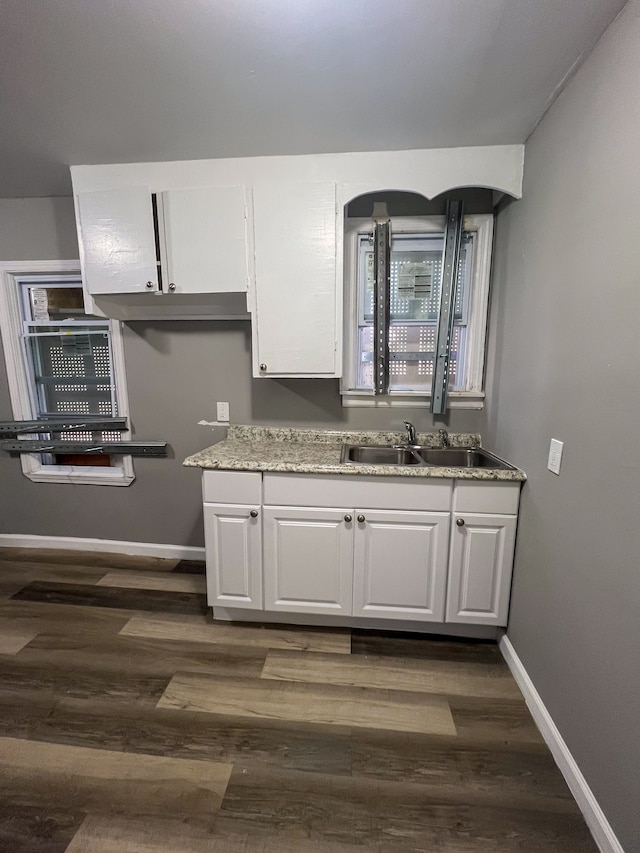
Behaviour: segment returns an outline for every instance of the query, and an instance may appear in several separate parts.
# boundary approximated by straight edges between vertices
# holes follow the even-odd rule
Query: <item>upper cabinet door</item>
[[[161,193],[166,247],[167,283],[173,293],[246,292],[248,283],[245,192],[243,186],[223,186],[168,191]]]
[[[336,196],[335,183],[289,183],[257,184],[253,190],[255,253],[255,298],[253,324],[253,362],[255,376],[327,377],[338,375],[336,361]]]
[[[93,295],[147,292],[156,292],[158,288],[157,260],[151,195],[148,186],[124,189],[79,193],[77,197],[80,249],[84,284],[88,292]]]

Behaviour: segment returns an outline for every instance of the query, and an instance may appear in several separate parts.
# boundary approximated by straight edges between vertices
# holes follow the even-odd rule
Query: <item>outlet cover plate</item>
[[[230,418],[230,411],[228,402],[217,402],[217,418],[218,422],[228,423]]]

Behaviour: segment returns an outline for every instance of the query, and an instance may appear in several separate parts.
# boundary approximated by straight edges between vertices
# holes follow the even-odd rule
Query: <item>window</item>
[[[345,234],[345,361],[342,386],[343,406],[429,406],[435,356],[445,224],[444,216],[396,217],[391,218],[390,280],[388,333],[389,349],[389,394],[374,396],[374,284],[373,263],[374,249],[371,237],[375,223],[369,219],[347,219]],[[493,223],[492,215],[465,216],[458,268],[458,285],[455,299],[448,388],[450,407],[481,408],[484,395],[482,389]]]
[[[121,329],[119,323],[85,314],[82,285],[77,265],[69,262],[30,262],[23,264],[2,265],[0,281],[0,323],[14,418],[20,420],[68,417],[81,423],[87,418],[126,416],[127,408]],[[131,457],[98,454],[94,457],[47,454],[20,454],[25,476],[37,482],[66,482],[92,484],[128,485],[134,478]],[[128,433],[119,431],[100,432],[85,429],[64,431],[56,440],[83,441],[116,441],[130,437]],[[39,434],[39,438],[49,439],[49,434]]]

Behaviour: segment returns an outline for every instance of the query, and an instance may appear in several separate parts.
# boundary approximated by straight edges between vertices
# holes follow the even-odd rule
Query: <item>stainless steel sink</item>
[[[422,464],[420,459],[409,449],[388,446],[354,445],[344,444],[342,450],[341,463],[381,465],[418,465]]]
[[[480,468],[506,470],[514,470],[513,466],[500,459],[482,448],[467,449],[463,448],[415,448],[415,453],[428,465],[465,468]]]
[[[437,448],[418,446],[412,448],[392,446],[357,445],[343,444],[340,462],[350,464],[359,464],[405,466],[433,466],[463,468],[478,468],[500,470],[515,470],[513,466],[482,448]]]

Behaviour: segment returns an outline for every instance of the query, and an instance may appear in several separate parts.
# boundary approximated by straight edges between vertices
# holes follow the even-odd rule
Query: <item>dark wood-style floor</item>
[[[205,607],[203,564],[98,554],[0,549],[0,849],[4,853],[366,853],[592,853],[597,848],[495,645],[358,631],[212,624]]]

